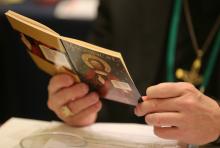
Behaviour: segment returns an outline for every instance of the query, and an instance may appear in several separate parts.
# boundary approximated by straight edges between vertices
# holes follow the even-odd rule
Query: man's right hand
[[[66,123],[72,126],[84,126],[89,125],[95,122],[96,120],[97,114],[100,110],[102,105],[96,92],[89,92],[89,86],[84,83],[75,83],[73,78],[70,76],[66,74],[58,74],[60,75],[53,76],[50,81],[48,87],[48,108],[55,112],[58,117]],[[66,106],[71,112],[72,112],[70,116],[65,116],[62,111],[62,108]]]

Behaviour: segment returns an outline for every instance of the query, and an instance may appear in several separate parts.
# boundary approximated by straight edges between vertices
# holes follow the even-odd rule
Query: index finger
[[[153,86],[147,88],[146,93],[149,99],[150,98],[171,98],[180,96],[185,92],[190,90],[190,91],[195,89],[195,88],[192,84],[184,82],[169,82],[167,83],[161,83],[157,85]]]

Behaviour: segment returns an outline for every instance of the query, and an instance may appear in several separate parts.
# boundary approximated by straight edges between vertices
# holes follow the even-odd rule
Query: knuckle
[[[89,89],[88,85],[87,85],[84,83],[80,83],[79,86],[80,91],[82,91],[84,93],[88,93]]]
[[[100,111],[102,107],[102,102],[101,101],[97,101],[99,102],[95,104],[96,112],[96,113]]]
[[[196,104],[197,106],[197,102],[194,98],[190,97],[185,97],[187,98],[182,99],[181,104],[182,108],[187,108],[189,110],[195,108]]]
[[[151,125],[151,121],[149,115],[146,115],[145,118],[145,122],[150,125]]]
[[[161,125],[161,119],[157,116],[155,116],[153,120],[154,120],[155,124],[159,126]]]
[[[145,112],[143,108],[143,105],[142,104],[137,106],[137,111],[138,115],[142,116],[145,115]]]
[[[55,82],[59,81],[59,80],[61,76],[62,75],[55,75],[50,79],[49,84],[53,84]]]
[[[103,106],[101,101],[99,101],[97,107],[99,112],[101,110],[102,106]]]
[[[69,96],[65,99],[69,100],[67,99],[72,98],[72,100],[73,100],[79,97],[83,97],[85,95],[89,92],[89,88],[86,84],[82,83],[80,83],[75,85],[74,85],[68,89],[66,89],[66,96]]]
[[[154,95],[155,88],[156,88],[160,85],[162,84],[156,84],[158,85],[154,85],[147,88],[146,91],[147,96],[151,97],[152,96]]]
[[[167,85],[169,83],[160,83],[155,86],[162,87],[163,87]]]
[[[53,82],[53,78],[51,78],[47,87],[48,92],[50,93],[53,87],[52,82],[53,84],[52,80]]]
[[[157,87],[161,89],[163,89],[170,86],[170,85],[174,83],[171,82],[162,82],[164,83],[160,83],[154,86]]]
[[[100,101],[98,102],[95,104],[94,104],[92,108],[93,108],[94,112],[99,112],[102,106],[101,102]]]
[[[71,102],[67,104],[67,106],[69,109],[73,114],[78,114],[76,113],[80,112],[81,108],[79,107],[77,103],[73,102]]]
[[[195,104],[196,102],[194,101],[196,100],[190,97],[189,97],[187,98],[186,98],[184,102],[185,102],[185,105],[189,105],[190,106]]]
[[[145,117],[145,121],[147,124],[152,125],[153,124],[152,121],[152,116],[150,115],[146,115]]]
[[[49,87],[48,85],[47,89],[48,87],[47,91],[48,99],[52,98],[51,97],[54,93],[54,91],[53,93]]]
[[[99,99],[99,97],[97,93],[96,92],[92,92],[90,95],[90,96],[93,100],[98,101]]]
[[[182,89],[183,87],[184,92],[195,92],[196,90],[195,86],[193,84],[185,82],[180,82]]]
[[[149,97],[150,95],[150,91],[151,93],[152,85],[150,88],[149,86],[146,90],[146,93]]]
[[[155,98],[155,100],[151,100],[151,102],[150,109],[153,110],[157,109],[159,105],[159,100],[158,102]]]
[[[201,99],[203,94],[201,93],[197,90],[196,89],[193,85],[190,85],[186,84],[189,86],[186,86],[185,91],[189,92],[187,93],[181,97],[179,105],[183,106],[183,107],[187,106],[188,108],[193,107],[195,107]]]
[[[51,99],[48,99],[47,104],[48,108],[51,110],[53,110],[53,105]]]
[[[79,112],[77,108],[76,109],[75,104],[70,104],[72,105],[68,105],[69,110],[74,114],[77,114]]]
[[[153,115],[150,114],[145,116],[145,120],[148,124],[160,126],[161,124],[161,119],[157,116],[155,114]]]

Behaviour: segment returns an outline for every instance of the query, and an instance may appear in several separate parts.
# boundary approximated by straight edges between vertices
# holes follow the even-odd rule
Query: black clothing
[[[95,23],[95,28],[89,39],[93,43],[100,46],[111,49],[116,50],[121,52],[124,58],[129,71],[135,83],[142,95],[145,95],[145,91],[148,86],[164,82],[166,82],[166,64],[167,39],[173,5],[173,0],[113,0],[101,0],[98,17]],[[220,0],[189,0],[193,23],[200,47],[203,44],[220,11]],[[195,58],[195,53],[191,43],[185,20],[183,11],[182,14],[179,29],[176,53],[175,62],[175,69],[179,67],[186,69],[190,69],[192,63]],[[133,113],[133,107],[109,101],[103,100],[105,106],[103,112],[105,113],[100,115],[99,121],[126,122],[140,122],[138,118]],[[220,99],[220,55],[219,55],[206,92],[207,95],[215,99]],[[204,57],[202,71],[203,72],[206,67],[207,61],[210,52],[212,48],[210,47]]]

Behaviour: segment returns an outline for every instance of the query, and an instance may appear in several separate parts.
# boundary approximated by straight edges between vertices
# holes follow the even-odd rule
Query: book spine
[[[60,40],[65,51],[66,52],[65,55],[67,58],[67,59],[71,66],[73,73],[74,73],[78,75],[77,68],[71,60],[70,55],[69,57],[70,54],[68,48],[62,39]]]

